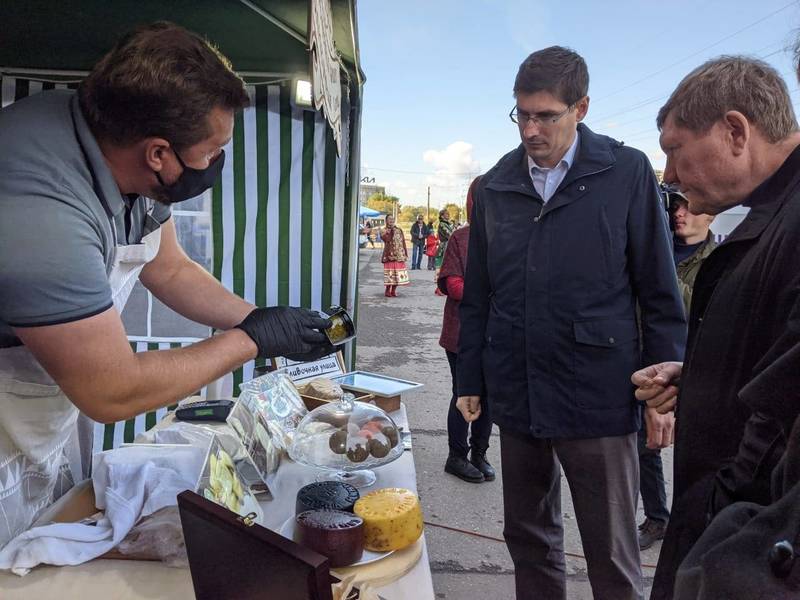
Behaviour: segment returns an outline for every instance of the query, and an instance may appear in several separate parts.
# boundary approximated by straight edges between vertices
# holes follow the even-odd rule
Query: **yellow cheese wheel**
[[[402,549],[412,544],[421,536],[423,529],[423,517],[419,501],[416,495],[409,490],[401,488],[385,488],[377,490],[362,497],[355,504],[354,513],[364,520],[365,548],[373,551],[382,552]]]

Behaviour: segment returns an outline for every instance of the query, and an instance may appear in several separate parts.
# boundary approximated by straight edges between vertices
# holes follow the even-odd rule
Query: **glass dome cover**
[[[404,450],[398,427],[389,415],[375,405],[354,401],[352,394],[345,394],[342,400],[323,405],[308,413],[297,426],[293,442],[289,449],[289,455],[295,461],[305,465],[335,471],[341,475],[336,478],[346,482],[351,473],[384,465],[400,457]]]

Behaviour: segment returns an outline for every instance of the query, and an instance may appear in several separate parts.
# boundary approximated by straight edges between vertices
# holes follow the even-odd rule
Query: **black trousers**
[[[492,423],[487,402],[481,399],[481,413],[478,419],[470,424],[465,421],[461,413],[456,407],[457,397],[456,363],[458,354],[446,350],[452,378],[452,395],[447,418],[448,440],[450,454],[466,457],[470,447],[472,447],[485,452],[489,445]],[[468,446],[467,440],[469,432],[471,435]]]
[[[591,439],[541,439],[500,429],[505,524],[504,537],[515,567],[516,600],[566,600],[566,582],[560,484],[562,466],[570,488],[594,600],[641,600],[643,596],[642,578],[635,516],[638,496],[638,466],[635,434]]]
[[[640,477],[640,492],[642,499],[645,516],[650,519],[664,523],[668,521],[670,514],[667,504],[667,500],[661,455],[659,449],[650,449],[646,447],[647,434],[646,425],[643,417],[642,427],[638,433],[638,450]]]

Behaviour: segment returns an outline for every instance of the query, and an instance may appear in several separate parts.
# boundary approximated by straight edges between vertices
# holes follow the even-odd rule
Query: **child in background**
[[[425,253],[428,258],[427,270],[435,270],[435,260],[438,253],[438,239],[431,223],[430,232],[426,239],[426,244]]]

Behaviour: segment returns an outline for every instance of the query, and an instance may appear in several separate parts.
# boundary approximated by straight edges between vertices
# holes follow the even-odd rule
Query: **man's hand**
[[[460,396],[457,401],[456,406],[464,418],[468,423],[477,420],[481,413],[480,396]]]
[[[679,380],[683,364],[679,362],[663,362],[645,368],[635,372],[631,378],[632,383],[638,388],[635,393],[637,399],[646,402],[648,407],[656,409],[661,415],[671,411],[675,408],[678,391]]]
[[[308,309],[282,306],[277,307],[261,308],[255,309],[236,327],[244,331],[254,341],[258,348],[258,356],[264,358],[282,356],[294,361],[313,361],[336,351],[322,330],[331,327],[331,321]]]
[[[673,443],[674,435],[674,424],[675,422],[674,413],[670,412],[664,414],[660,414],[657,409],[646,407],[644,413],[646,425],[647,437],[646,446],[651,449],[660,449],[669,447]]]

